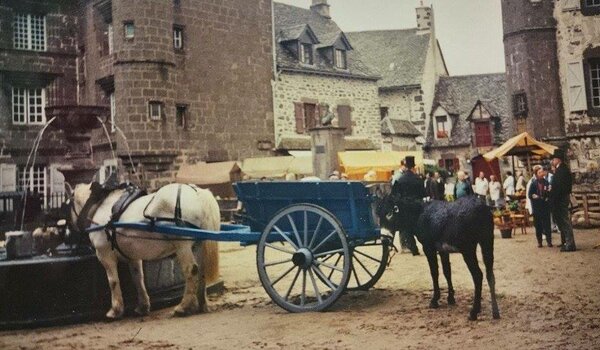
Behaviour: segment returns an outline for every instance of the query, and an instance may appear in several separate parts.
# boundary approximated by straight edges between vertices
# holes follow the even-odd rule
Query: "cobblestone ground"
[[[330,311],[322,313],[290,314],[271,303],[260,285],[255,265],[255,251],[253,247],[241,248],[234,244],[221,244],[221,271],[227,287],[225,295],[211,298],[211,313],[182,318],[170,318],[170,310],[159,310],[144,318],[130,318],[110,323],[99,322],[72,326],[5,332],[0,333],[0,349],[294,349],[298,348],[311,349],[399,349],[446,349],[451,348],[472,349],[591,349],[600,347],[600,274],[598,270],[600,250],[593,248],[600,243],[600,230],[576,230],[576,237],[579,251],[574,253],[560,253],[557,248],[537,248],[533,230],[511,239],[496,239],[496,276],[502,320],[492,320],[487,287],[484,282],[483,312],[478,322],[467,321],[472,294],[472,282],[460,255],[452,254],[453,278],[455,283],[457,306],[447,307],[443,291],[441,307],[434,311],[427,307],[431,291],[428,267],[424,256],[397,255],[377,286],[368,292],[349,293],[341,297]]]

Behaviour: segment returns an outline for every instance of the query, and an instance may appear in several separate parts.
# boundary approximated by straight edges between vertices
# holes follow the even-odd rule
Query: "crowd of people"
[[[506,172],[506,176],[502,184],[495,175],[490,175],[487,179],[484,172],[480,172],[473,182],[466,171],[458,171],[455,181],[445,178],[438,171],[426,173],[423,179],[415,170],[414,160],[410,157],[401,163],[400,169],[394,172],[391,179],[392,187],[392,193],[400,192],[400,188],[407,188],[405,183],[409,181],[411,185],[421,188],[407,194],[415,198],[419,197],[425,200],[442,200],[451,201],[466,196],[477,196],[487,203],[490,207],[500,209],[504,207],[508,201],[520,195],[526,198],[526,208],[533,217],[538,247],[542,247],[544,236],[548,246],[552,248],[552,226],[560,232],[561,240],[560,249],[564,252],[576,251],[576,247],[571,224],[569,209],[572,180],[570,171],[563,162],[564,156],[562,150],[557,150],[552,156],[551,165],[548,170],[540,165],[533,166],[531,179],[527,180],[525,172],[517,171],[514,176],[511,171]]]

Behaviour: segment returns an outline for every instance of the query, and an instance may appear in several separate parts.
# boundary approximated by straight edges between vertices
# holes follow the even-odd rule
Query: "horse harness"
[[[116,250],[125,258],[130,260],[128,256],[122,251],[117,242],[117,237],[118,233],[114,225],[129,206],[136,200],[147,194],[146,190],[131,184],[122,184],[115,187],[105,188],[92,184],[92,193],[79,213],[76,212],[74,201],[71,199],[68,205],[70,211],[76,215],[77,219],[76,223],[73,223],[70,215],[67,215],[67,225],[70,230],[74,232],[78,232],[81,236],[78,242],[82,243],[83,237],[87,238],[87,243],[89,243],[89,235],[82,235],[90,225],[95,224],[91,219],[100,205],[108,196],[111,192],[121,189],[125,190],[112,207],[110,221],[103,227],[107,238],[111,245],[112,250]],[[143,214],[146,219],[150,220],[151,225],[161,221],[173,222],[180,227],[196,227],[182,218],[181,201],[181,189],[184,184],[179,184],[177,194],[173,218],[165,217],[152,217],[146,213],[147,209],[154,199],[154,197],[150,200],[144,209]],[[196,192],[198,188],[194,185],[186,184]]]

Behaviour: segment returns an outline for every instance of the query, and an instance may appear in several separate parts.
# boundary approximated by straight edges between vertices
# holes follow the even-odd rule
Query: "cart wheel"
[[[269,222],[262,234],[257,247],[257,268],[262,285],[270,297],[276,304],[290,312],[321,311],[333,304],[342,293],[349,279],[351,268],[351,253],[342,225],[330,212],[318,206],[310,204],[294,204],[279,211]],[[341,257],[335,267],[331,262],[323,261],[333,253]]]
[[[353,248],[351,272],[349,280],[347,285],[346,290],[350,291],[367,290],[371,288],[376,284],[383,274],[386,268],[390,252],[391,243],[388,237],[374,240]],[[338,253],[325,257],[325,261],[331,263],[334,267],[340,263],[341,257]]]

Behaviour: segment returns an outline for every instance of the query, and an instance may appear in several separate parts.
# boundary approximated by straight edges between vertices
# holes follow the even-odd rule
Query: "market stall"
[[[389,181],[393,171],[398,170],[401,162],[407,156],[411,156],[415,157],[416,168],[419,172],[423,172],[423,164],[424,160],[422,151],[347,151],[338,153],[339,164],[341,172],[346,173],[349,179],[359,180],[363,180],[364,176],[370,171],[374,171],[376,175],[376,181]]]

